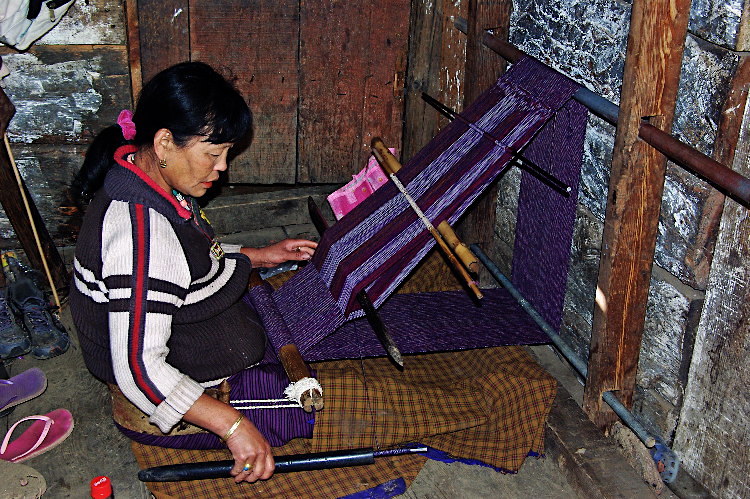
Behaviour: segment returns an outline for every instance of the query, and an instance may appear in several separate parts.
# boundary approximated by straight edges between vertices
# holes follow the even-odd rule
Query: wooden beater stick
[[[423,222],[447,258],[452,267],[458,272],[475,295],[477,299],[482,299],[483,295],[474,280],[463,265],[459,262],[449,246],[438,231],[426,217],[395,174],[400,170],[401,165],[398,161],[390,152],[383,142],[379,137],[374,137],[371,142],[373,153],[380,164],[405,197],[418,216]]]

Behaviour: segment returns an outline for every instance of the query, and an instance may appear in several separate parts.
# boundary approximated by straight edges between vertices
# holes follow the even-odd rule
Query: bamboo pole
[[[378,136],[372,139],[372,149],[375,156],[378,161],[394,182],[417,214],[422,220],[453,268],[457,271],[477,298],[482,300],[483,296],[475,280],[471,277],[466,269],[458,260],[447,243],[435,227],[429,222],[411,197],[395,175],[401,169],[401,164],[390,152],[383,142]]]
[[[52,277],[46,257],[42,247],[36,226],[25,191],[21,177],[11,149],[7,134],[3,135],[5,147],[9,157],[23,202],[24,206],[34,238],[43,266],[47,278],[58,310],[62,309],[60,300],[57,291],[55,283]]]

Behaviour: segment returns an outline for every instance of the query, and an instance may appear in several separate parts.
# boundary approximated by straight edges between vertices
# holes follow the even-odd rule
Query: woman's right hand
[[[226,443],[233,456],[235,463],[231,471],[237,483],[244,481],[253,482],[259,479],[267,479],[274,473],[275,465],[270,445],[252,422],[245,417],[241,418],[239,425],[231,431],[240,414],[235,408],[203,393],[185,414],[183,419],[211,431],[222,438],[229,434]],[[244,470],[246,464],[249,465],[247,471]]]
[[[239,483],[243,481],[254,482],[259,479],[267,479],[271,477],[274,471],[275,465],[271,447],[267,441],[251,421],[244,417],[237,428],[226,441],[227,446],[232,453],[235,463],[230,474],[235,477],[235,482]],[[245,470],[248,464],[250,469]]]

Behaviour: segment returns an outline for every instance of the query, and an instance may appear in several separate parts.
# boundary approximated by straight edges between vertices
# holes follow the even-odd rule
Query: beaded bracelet
[[[240,415],[236,421],[233,424],[222,438],[223,441],[226,442],[236,430],[239,426],[244,417],[243,415]]]

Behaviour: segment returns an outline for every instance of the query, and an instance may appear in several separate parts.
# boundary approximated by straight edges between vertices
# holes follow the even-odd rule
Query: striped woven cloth
[[[385,359],[346,360],[321,362],[313,365],[325,390],[326,407],[317,413],[313,439],[297,439],[273,451],[278,455],[366,447],[386,448],[413,442],[419,442],[444,451],[453,456],[480,460],[502,470],[517,471],[530,451],[542,454],[544,425],[556,391],[556,382],[534,362],[522,347],[502,347],[465,352],[407,356],[409,368],[400,373]],[[381,458],[369,466],[276,475],[266,482],[238,486],[230,479],[148,484],[150,489],[157,497],[338,497],[367,489],[401,476],[410,484],[426,459],[420,456],[401,456],[393,458]],[[133,443],[133,451],[141,467],[232,458],[227,451],[192,451],[160,448]]]
[[[251,298],[276,349],[287,343],[297,344],[303,356],[345,322],[363,316],[355,295],[365,288],[377,308],[387,299],[436,243],[393,182],[388,182],[325,232],[311,262],[288,282],[275,291],[259,286],[251,292]],[[579,86],[530,57],[517,63],[461,114],[497,139],[492,141],[475,128],[456,120],[447,126],[400,170],[398,176],[432,224],[436,226],[442,221],[455,222],[481,193],[507,166],[516,153],[534,139],[554,114],[566,104]],[[568,139],[552,135],[545,146],[557,151],[556,141]]]

